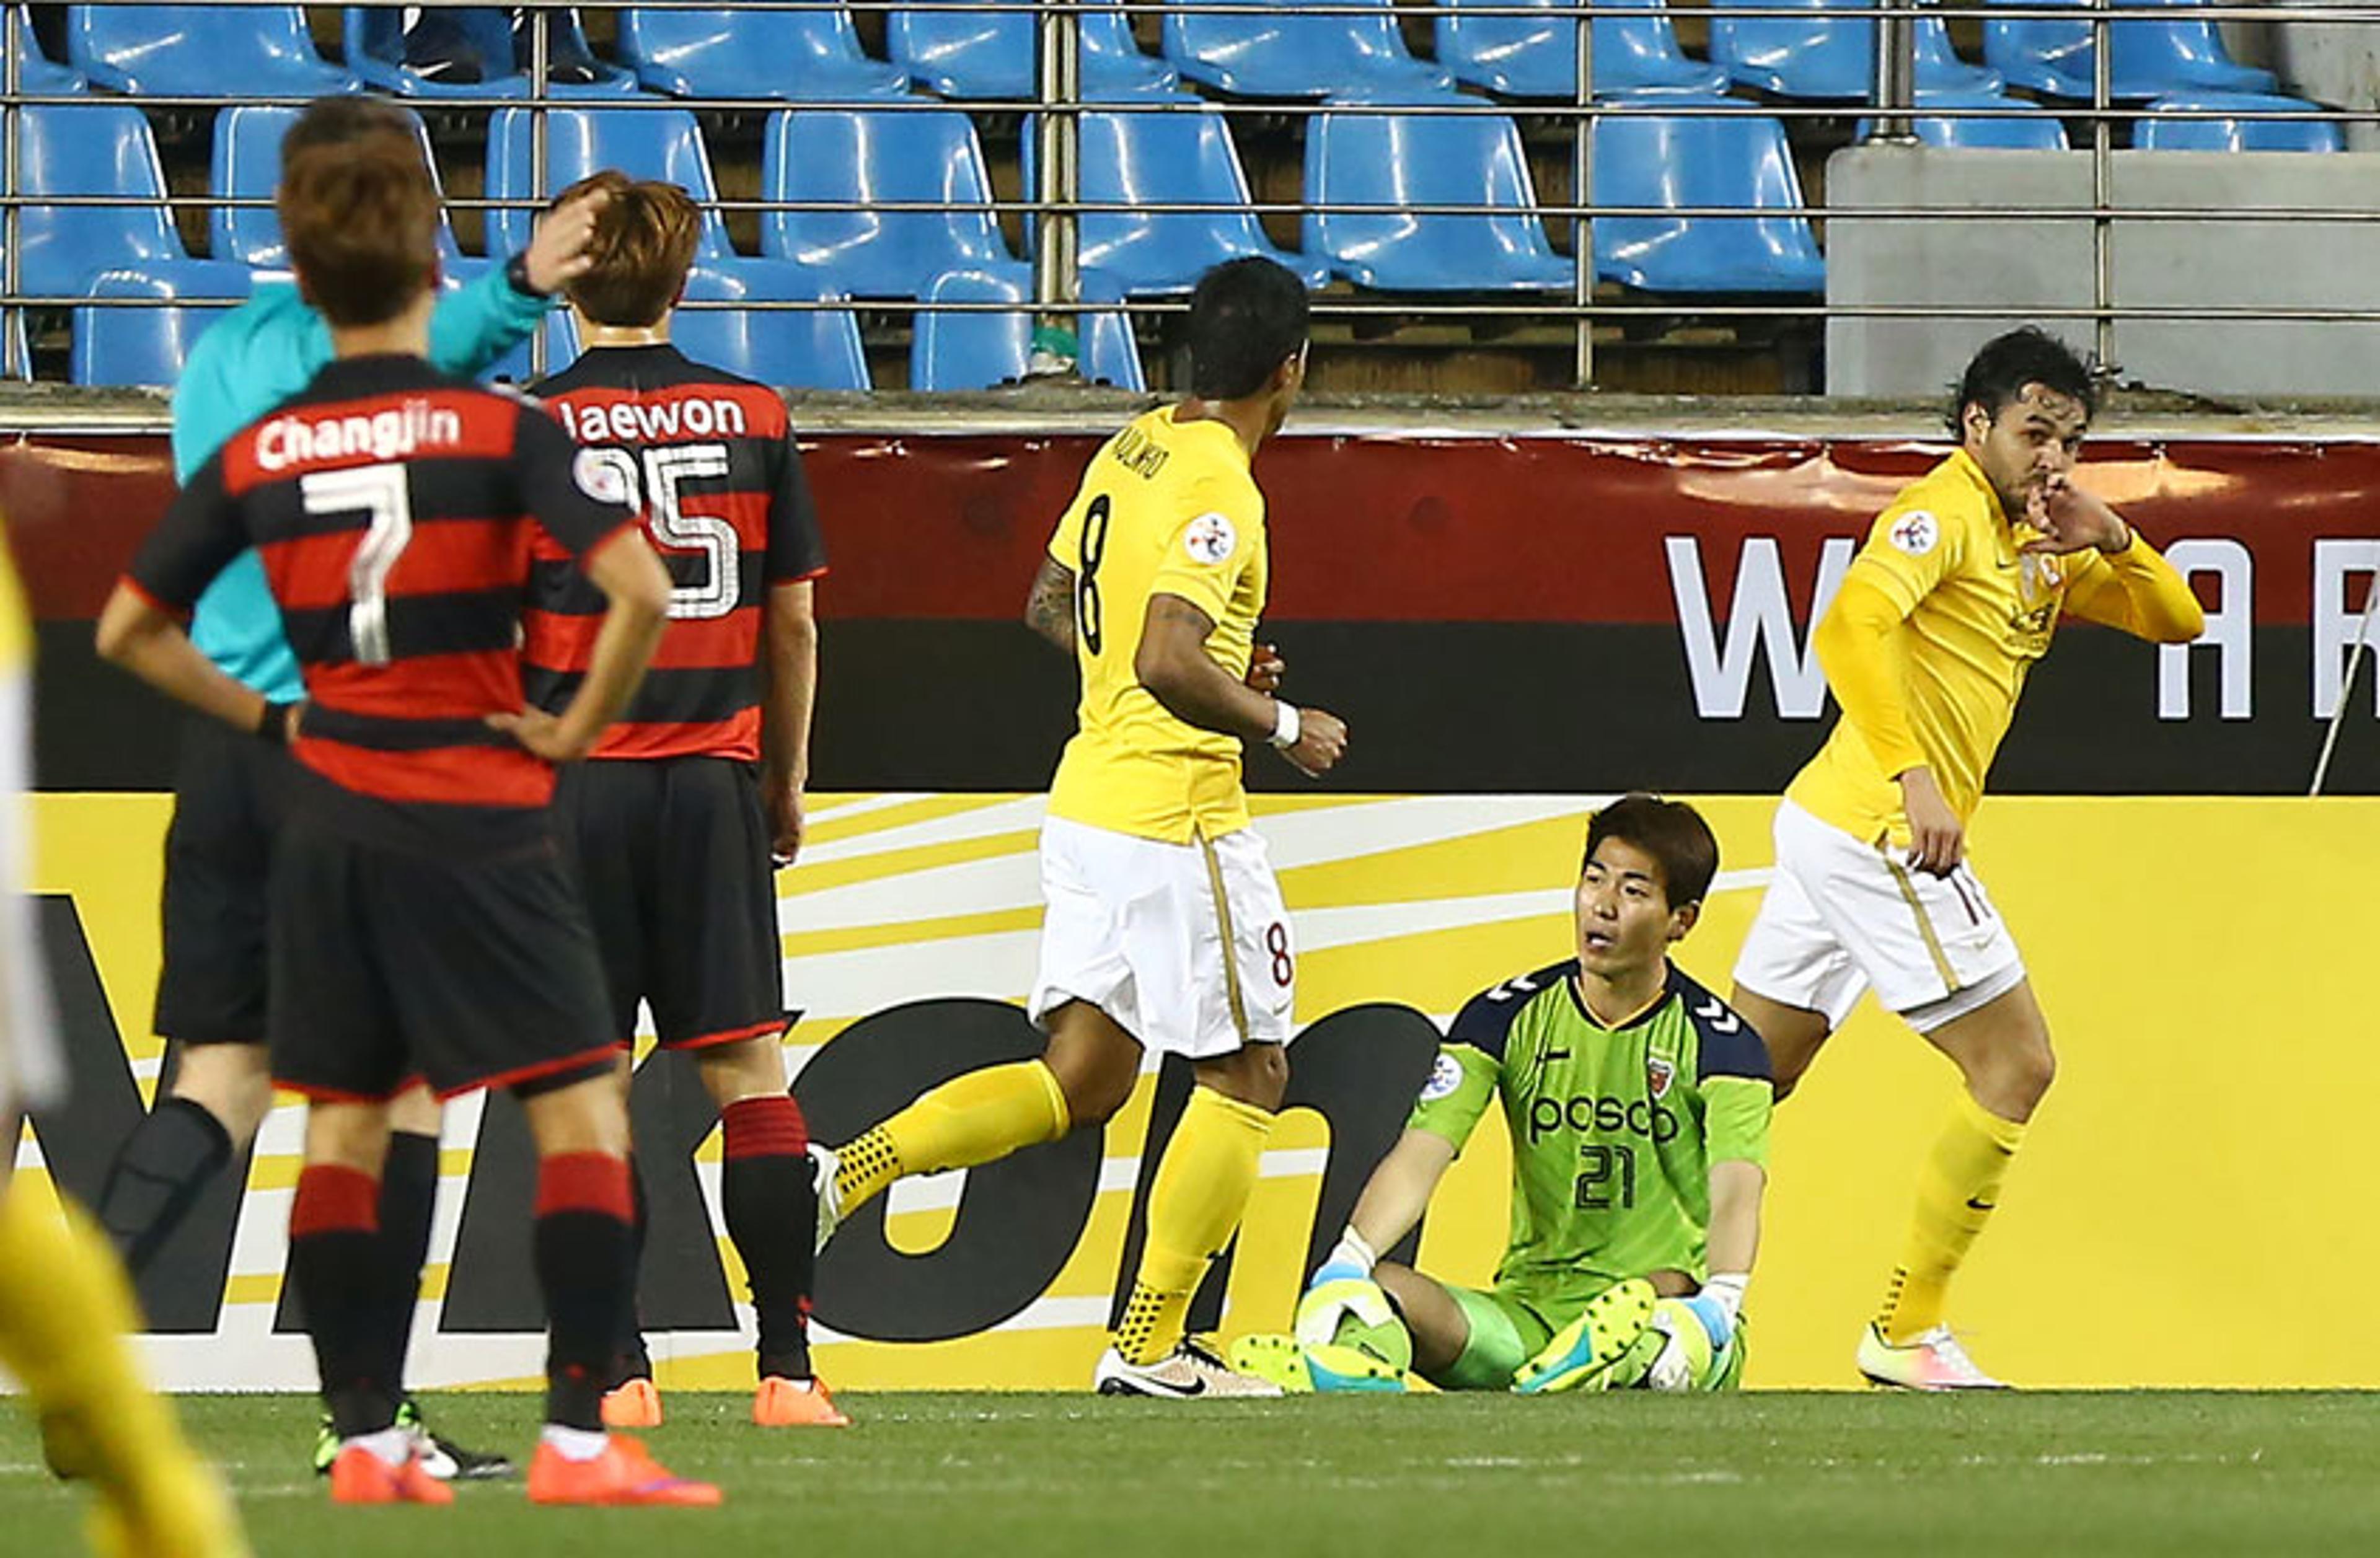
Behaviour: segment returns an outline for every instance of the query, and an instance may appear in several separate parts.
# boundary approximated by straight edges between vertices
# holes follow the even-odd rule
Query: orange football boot
[[[752,1422],[763,1428],[807,1426],[850,1427],[850,1419],[838,1409],[823,1380],[797,1381],[771,1375],[760,1380],[751,1406]]]

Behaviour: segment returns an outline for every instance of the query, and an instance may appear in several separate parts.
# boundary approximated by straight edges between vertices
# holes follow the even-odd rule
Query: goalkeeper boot
[[[1225,1360],[1196,1340],[1186,1338],[1155,1364],[1130,1364],[1112,1345],[1103,1353],[1095,1369],[1094,1386],[1099,1394],[1140,1396],[1173,1400],[1232,1396],[1278,1397],[1284,1393],[1278,1383],[1235,1371]]]
[[[1405,1388],[1401,1371],[1366,1350],[1332,1344],[1305,1346],[1290,1334],[1258,1333],[1234,1338],[1225,1356],[1232,1370],[1277,1384],[1284,1394],[1349,1392],[1401,1392]]]
[[[1947,1326],[1934,1326],[1905,1345],[1889,1345],[1877,1326],[1871,1322],[1864,1334],[1856,1354],[1857,1369],[1872,1383],[1882,1387],[1926,1391],[2009,1390],[2007,1383],[1984,1373],[1973,1362]]]
[[[185,1451],[177,1451],[167,1462],[144,1468],[139,1488],[105,1488],[89,1515],[88,1529],[92,1552],[102,1558],[252,1558],[233,1503],[214,1472]]]
[[[1518,1370],[1512,1388],[1516,1394],[1551,1394],[1583,1389],[1602,1390],[1620,1382],[1614,1376],[1615,1367],[1636,1357],[1638,1344],[1648,1329],[1657,1296],[1649,1282],[1633,1277],[1612,1286],[1591,1300],[1579,1317],[1555,1334],[1545,1348]]]

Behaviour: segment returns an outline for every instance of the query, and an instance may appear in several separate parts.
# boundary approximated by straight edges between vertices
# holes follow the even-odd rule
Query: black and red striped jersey
[[[672,574],[671,620],[650,669],[627,710],[601,738],[594,757],[632,760],[710,755],[755,762],[760,757],[760,639],[769,588],[816,578],[827,571],[814,506],[783,400],[768,387],[690,360],[667,345],[589,348],[569,369],[537,384],[536,394],[568,432],[639,500],[648,535]],[[528,695],[542,707],[557,710],[571,697],[588,667],[603,602],[558,545],[539,547],[523,656]]]
[[[459,825],[536,810],[552,798],[552,767],[484,723],[486,715],[525,706],[518,645],[534,548],[552,546],[573,566],[613,535],[635,533],[625,493],[608,468],[586,456],[537,407],[440,372],[419,358],[390,355],[334,359],[305,389],[234,436],[192,477],[132,564],[129,581],[161,607],[186,614],[211,580],[251,545],[257,550],[305,681],[309,700],[294,755],[343,790]]]

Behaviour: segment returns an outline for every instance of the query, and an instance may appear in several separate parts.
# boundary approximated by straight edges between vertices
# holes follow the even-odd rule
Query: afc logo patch
[[[1421,1102],[1433,1102],[1450,1096],[1458,1089],[1463,1078],[1462,1067],[1453,1057],[1441,1052],[1435,1059],[1419,1095]]]
[[[580,449],[574,457],[571,471],[574,482],[585,495],[598,503],[621,506],[634,506],[627,478],[616,457],[605,457],[613,452],[599,449]]]
[[[1191,520],[1183,532],[1183,546],[1193,561],[1210,566],[1222,563],[1232,555],[1236,546],[1236,530],[1232,522],[1220,512],[1207,512]]]
[[[1889,541],[1896,548],[1912,556],[1925,556],[1934,550],[1940,538],[1940,528],[1936,517],[1925,510],[1912,510],[1897,520],[1888,533]]]
[[[1665,1098],[1672,1084],[1676,1072],[1675,1064],[1668,1058],[1655,1054],[1648,1054],[1645,1063],[1647,1083],[1652,1099],[1658,1100]]]

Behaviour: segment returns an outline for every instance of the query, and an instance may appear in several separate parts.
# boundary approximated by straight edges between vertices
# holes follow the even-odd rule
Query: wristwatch
[[[549,298],[552,294],[538,288],[529,278],[526,251],[514,253],[506,263],[504,274],[511,287],[524,297],[539,299]]]

